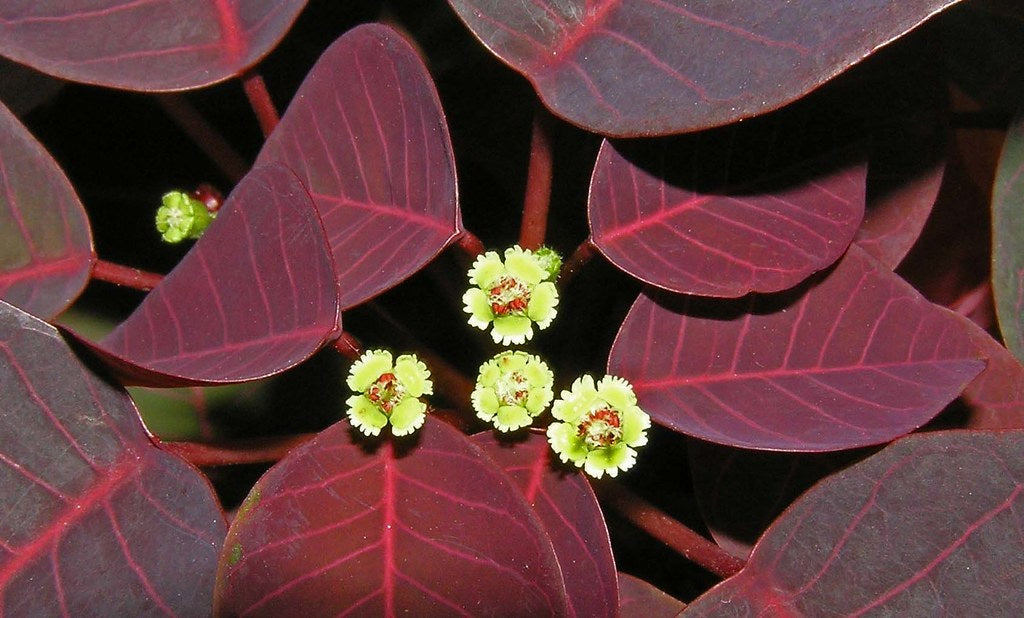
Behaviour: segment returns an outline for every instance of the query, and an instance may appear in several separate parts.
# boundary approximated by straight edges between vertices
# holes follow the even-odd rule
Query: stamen
[[[376,381],[372,384],[366,392],[367,398],[375,404],[386,414],[390,414],[392,410],[402,399],[404,395],[404,389],[393,373],[385,373],[380,375]]]
[[[618,411],[606,407],[590,411],[579,424],[577,434],[581,438],[590,446],[594,448],[612,446],[620,440],[622,435],[620,415]]]
[[[529,304],[530,292],[528,287],[514,277],[504,276],[489,290],[490,307],[496,316],[500,316],[525,312]]]

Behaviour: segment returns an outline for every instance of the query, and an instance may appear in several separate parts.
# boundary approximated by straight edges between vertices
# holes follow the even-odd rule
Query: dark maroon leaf
[[[414,438],[367,446],[346,423],[336,424],[288,455],[257,483],[230,529],[218,574],[215,610],[223,615],[288,615],[301,606],[329,615],[563,615],[566,601],[558,564],[546,533],[517,488],[500,469],[467,438],[440,421],[430,418]]]
[[[618,605],[616,571],[606,524],[597,499],[582,473],[567,474],[550,466],[551,449],[544,434],[531,432],[525,441],[512,444],[503,443],[496,439],[492,431],[474,435],[473,440],[510,476],[536,513],[550,538],[560,565],[569,604],[569,616],[589,617],[614,616]]]
[[[1024,360],[1024,228],[1021,224],[1021,213],[1024,208],[1024,111],[1015,118],[1006,140],[998,167],[993,195],[992,216],[993,235],[992,278],[993,290],[1000,329],[1007,347],[1020,360]]]
[[[898,167],[902,162],[893,162],[897,175],[878,180],[886,185],[881,192],[869,197],[864,220],[855,238],[856,243],[889,268],[896,268],[919,237],[938,195],[945,169],[945,160],[938,157],[931,157],[927,168],[912,171],[908,176]],[[921,151],[935,154],[936,148]],[[869,187],[872,187],[869,173]]]
[[[793,500],[817,481],[864,455],[859,450],[828,453],[784,453],[736,449],[698,440],[689,440],[688,451],[695,495],[704,521],[718,545],[740,558],[746,559],[755,543],[765,530]]]
[[[52,77],[38,72],[28,67],[9,60],[0,56],[0,74],[4,78],[0,83],[0,99],[14,115],[21,118],[45,103],[54,99],[65,85],[64,81]]]
[[[238,382],[260,378],[285,370],[310,357],[338,328],[337,288],[326,238],[308,195],[295,175],[281,165],[256,168],[235,189],[208,230],[179,264],[148,296],[131,316],[99,344],[88,344],[129,383],[148,386],[169,386]]]
[[[987,433],[958,431],[911,436],[888,447],[876,455],[817,485],[775,522],[755,548],[745,569],[689,605],[684,616],[721,615],[726,607],[730,615],[772,615],[931,615],[1014,616],[1024,604],[1024,542],[1021,537],[1024,482],[1024,432]]]
[[[866,116],[862,122],[871,129],[872,148],[868,170],[865,216],[854,242],[892,270],[902,261],[920,235],[936,201],[943,180],[947,159],[946,146],[948,130],[945,83],[933,61],[938,52],[931,46],[922,44],[880,54],[866,74],[853,74],[846,92],[855,96],[847,101],[855,114],[859,110]],[[887,96],[879,97],[878,92],[885,92]]]
[[[963,399],[970,407],[969,427],[976,429],[1024,429],[1024,367],[1010,352],[974,323],[967,319],[961,319],[974,344],[987,359],[986,368],[966,388],[963,393]]]
[[[0,10],[0,54],[61,78],[105,86],[147,91],[165,91],[202,87],[236,75],[262,58],[284,35],[307,0],[35,0],[31,2],[4,3]]]
[[[772,292],[788,288],[839,259],[852,239],[863,216],[866,167],[862,164],[848,162],[848,153],[838,153],[778,172],[775,176],[738,188],[702,187],[705,164],[694,163],[702,154],[699,137],[678,142],[602,144],[590,187],[589,214],[593,242],[614,264],[641,280],[675,292],[737,298],[752,291]],[[721,148],[714,141],[705,148]]]
[[[226,530],[223,518],[209,484],[194,468],[154,447],[126,393],[93,375],[73,356],[54,328],[0,301],[0,382],[3,394],[0,428],[0,500],[5,505],[0,516],[0,613],[6,616],[79,615],[141,616],[156,615],[204,616],[210,609],[218,553]]]
[[[645,581],[624,573],[618,573],[620,618],[666,618],[675,616],[686,607],[684,603],[666,594]]]
[[[912,0],[895,4],[885,0],[863,0],[856,3],[814,0],[755,3],[711,3],[692,0],[608,1],[602,2],[538,0],[529,3],[500,0],[448,0],[463,20],[493,53],[530,79],[547,106],[568,121],[601,133],[618,136],[664,135],[721,125],[775,109],[812,90],[957,0]]]
[[[323,54],[298,91],[280,123],[266,143],[257,162],[280,161],[293,168],[309,189],[328,233],[341,287],[341,309],[350,308],[398,284],[436,256],[461,227],[458,208],[453,154],[443,113],[429,73],[411,45],[395,31],[383,25],[362,25],[345,34]]]
[[[943,15],[938,21],[944,59],[948,68],[947,74],[958,89],[988,110],[996,109],[1009,114],[1024,100],[1024,59],[1019,52],[1024,42],[1024,8],[1018,0],[976,0],[963,3]]]
[[[828,451],[882,443],[916,429],[937,414],[983,368],[962,325],[945,310],[929,303],[907,284],[853,245],[833,271],[788,294],[753,298],[745,303],[642,295],[634,305],[617,336],[609,358],[609,372],[632,381],[641,406],[658,422],[688,435],[728,445],[769,450]]]
[[[84,288],[95,258],[87,216],[71,185],[54,160],[7,109],[0,103],[0,233],[0,298],[44,319],[52,318],[66,308]]]

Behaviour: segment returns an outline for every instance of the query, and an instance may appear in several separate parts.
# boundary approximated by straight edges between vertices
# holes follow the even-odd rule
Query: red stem
[[[343,331],[339,337],[332,342],[333,347],[346,358],[353,361],[357,360],[363,354],[363,348],[361,344],[355,337],[348,333]]]
[[[485,252],[485,247],[478,237],[467,230],[461,230],[456,237],[452,240],[450,244],[456,247],[471,259],[474,259]]]
[[[256,116],[264,136],[269,136],[279,121],[279,114],[271,98],[261,75],[254,71],[248,71],[242,77],[242,82],[245,93]]]
[[[519,242],[520,246],[527,249],[536,250],[544,244],[549,209],[552,180],[552,157],[550,140],[546,127],[546,114],[543,108],[538,105],[534,115],[531,140],[531,148]]]
[[[314,433],[247,440],[221,444],[209,444],[193,442],[166,442],[153,438],[159,446],[166,451],[179,456],[196,466],[204,467],[275,462],[281,459],[294,448],[314,437]]]
[[[169,94],[156,96],[156,100],[167,115],[185,132],[232,183],[236,183],[247,173],[249,166],[244,159],[229,143],[197,110],[183,95]]]
[[[564,263],[559,278],[559,285],[564,286],[588,263],[597,252],[595,247],[589,239],[579,245],[570,257]]]
[[[746,565],[744,561],[730,554],[720,547],[674,519],[656,507],[613,481],[591,483],[602,502],[623,516],[632,523],[696,564],[723,578],[728,578],[740,571]]]
[[[92,269],[92,278],[98,280],[143,291],[149,291],[158,285],[162,279],[162,275],[101,260],[97,260]]]

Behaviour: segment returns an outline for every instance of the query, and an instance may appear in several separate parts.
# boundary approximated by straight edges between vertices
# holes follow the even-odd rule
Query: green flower
[[[433,393],[429,370],[414,354],[401,355],[393,363],[391,353],[384,350],[371,350],[365,352],[350,368],[347,384],[350,389],[359,393],[348,398],[348,417],[353,426],[366,435],[378,435],[381,429],[390,422],[393,435],[400,436],[409,434],[421,427],[425,419],[427,405],[418,398]]]
[[[549,275],[545,265],[532,251],[513,246],[505,251],[504,262],[495,251],[489,251],[477,258],[468,273],[472,287],[463,295],[464,310],[470,314],[469,324],[482,330],[492,325],[492,337],[495,342],[503,345],[520,344],[533,337],[533,323],[540,329],[546,328],[555,317],[558,300],[557,290],[552,282],[547,280]]]
[[[606,376],[596,384],[591,376],[584,375],[573,383],[570,391],[563,391],[559,400],[554,403],[551,414],[558,420],[547,428],[548,441],[563,463],[571,461],[576,467],[583,467],[586,473],[600,479],[605,472],[614,478],[620,470],[626,471],[634,465],[636,458],[635,448],[647,443],[646,429],[650,427],[650,417],[637,406],[636,397],[630,384],[622,378]]]
[[[504,351],[481,366],[471,400],[479,418],[492,423],[501,431],[513,431],[530,425],[535,417],[547,407],[553,398],[553,374],[544,361],[536,356],[519,351]]]
[[[202,202],[181,191],[172,191],[163,195],[162,204],[156,213],[156,226],[164,241],[170,243],[177,243],[187,239],[199,239],[214,217]]]

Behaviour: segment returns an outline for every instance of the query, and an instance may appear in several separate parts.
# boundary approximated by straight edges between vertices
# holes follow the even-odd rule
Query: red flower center
[[[586,444],[593,448],[606,447],[611,446],[619,441],[622,435],[621,422],[621,417],[618,411],[608,408],[599,408],[588,413],[578,425],[577,436],[583,439]]]
[[[375,404],[386,414],[390,414],[392,410],[401,400],[404,394],[404,390],[394,374],[392,373],[385,373],[380,375],[376,381],[372,384],[366,392],[366,397]]]
[[[528,397],[527,379],[518,372],[512,372],[498,382],[496,390],[499,400],[502,405],[515,406],[520,406],[524,405]]]
[[[517,279],[509,276],[502,276],[489,291],[489,302],[492,312],[497,316],[516,314],[520,315],[525,314],[530,298],[530,291],[528,287]]]

